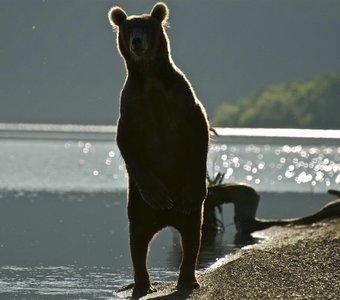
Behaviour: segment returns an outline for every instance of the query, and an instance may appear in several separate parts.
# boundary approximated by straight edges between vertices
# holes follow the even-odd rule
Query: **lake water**
[[[75,127],[22,127],[5,125],[0,130],[0,299],[117,299],[113,291],[122,286],[132,282],[132,271],[128,243],[128,230],[126,212],[126,171],[110,128]],[[211,177],[217,172],[225,173],[226,181],[245,182],[252,185],[262,195],[257,216],[265,218],[279,218],[296,217],[313,213],[335,197],[325,194],[328,188],[338,188],[340,181],[340,156],[339,131],[328,137],[311,138],[302,134],[277,138],[267,135],[226,135],[213,138],[207,167]],[[173,229],[165,229],[152,242],[148,264],[153,280],[176,280],[180,261],[180,245],[178,235]],[[225,232],[204,236],[198,269],[206,268],[217,260],[249,243],[257,241],[241,241],[235,237],[235,229],[233,225],[233,207],[225,204],[221,218],[225,225]]]

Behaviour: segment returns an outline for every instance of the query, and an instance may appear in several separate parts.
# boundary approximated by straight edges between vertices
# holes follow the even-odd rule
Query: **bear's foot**
[[[133,283],[126,285],[122,287],[117,290],[117,293],[121,292],[126,291],[133,288],[134,287],[134,283]]]
[[[150,286],[144,287],[140,287],[134,286],[132,294],[132,298],[130,299],[136,300],[148,294],[149,294],[153,293],[157,291],[151,284]]]
[[[196,279],[192,281],[183,281],[185,280],[178,281],[177,285],[177,289],[180,290],[191,290],[200,288],[200,284],[198,283]]]

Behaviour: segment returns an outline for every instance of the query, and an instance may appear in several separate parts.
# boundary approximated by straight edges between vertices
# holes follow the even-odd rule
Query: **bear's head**
[[[169,56],[169,44],[167,36],[164,29],[166,27],[169,13],[167,6],[165,4],[160,2],[153,7],[150,14],[145,14],[137,16],[133,15],[129,17],[124,10],[119,7],[115,7],[111,8],[108,15],[111,25],[117,32],[117,46],[120,52],[127,64],[131,63],[135,64],[140,62],[147,63],[154,61],[158,61]]]

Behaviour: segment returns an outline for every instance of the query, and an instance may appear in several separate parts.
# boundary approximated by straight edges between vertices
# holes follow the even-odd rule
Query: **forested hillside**
[[[250,98],[240,100],[234,104],[224,104],[218,109],[213,122],[213,126],[242,127],[302,128],[340,129],[340,72],[335,74],[324,75],[311,80],[299,81],[295,81],[285,84],[271,86],[258,92]]]

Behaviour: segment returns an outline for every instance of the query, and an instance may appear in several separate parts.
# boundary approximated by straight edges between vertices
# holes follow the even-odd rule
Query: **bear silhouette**
[[[186,77],[174,64],[171,57],[169,40],[165,31],[169,13],[167,6],[163,3],[157,3],[152,9],[150,14],[128,16],[124,10],[119,7],[113,7],[109,12],[109,19],[112,26],[117,32],[117,47],[125,62],[127,74],[120,101],[120,115],[117,128],[117,143],[126,166],[129,178],[127,212],[128,212],[131,254],[134,270],[134,279],[133,298],[138,298],[155,290],[151,284],[146,265],[149,242],[157,232],[170,225],[178,230],[181,236],[183,256],[177,285],[177,289],[191,289],[200,287],[194,274],[200,245],[203,203],[207,193],[206,182],[206,163],[209,140],[209,127],[205,111]]]

